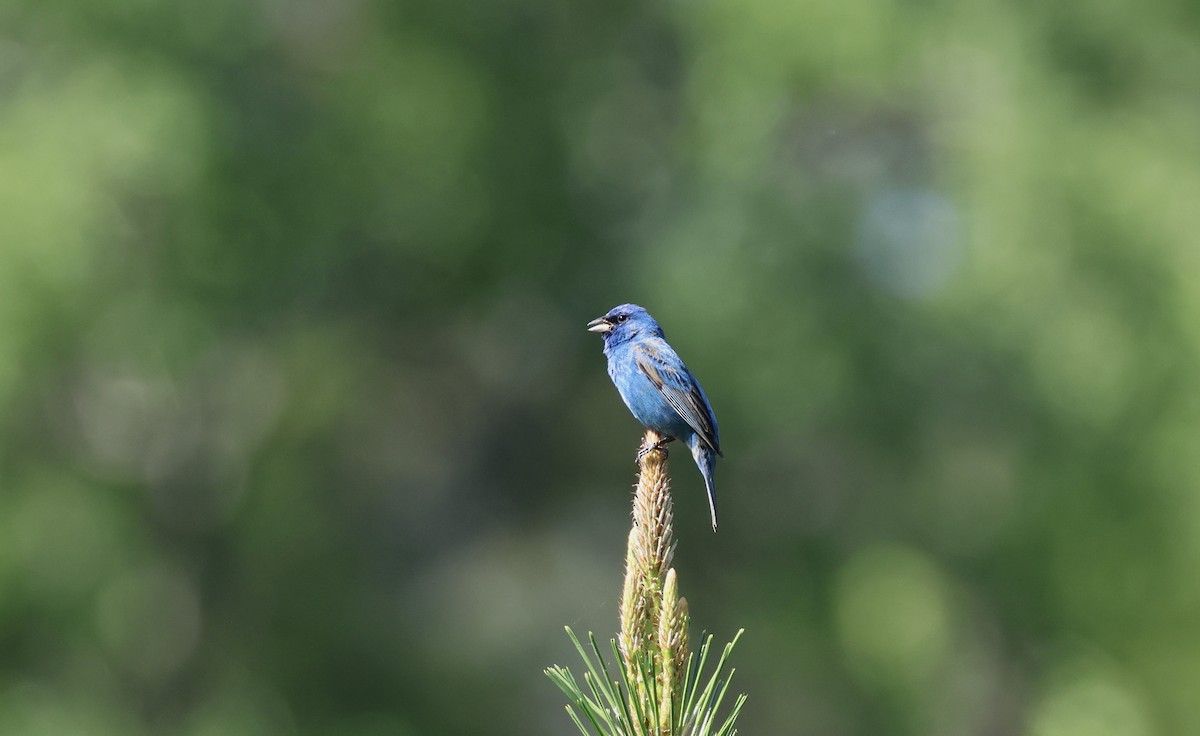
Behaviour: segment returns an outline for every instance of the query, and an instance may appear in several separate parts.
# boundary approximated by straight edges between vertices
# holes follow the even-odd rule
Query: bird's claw
[[[640,448],[636,457],[636,464],[640,465],[649,453],[657,451],[662,451],[665,456],[667,453],[665,446],[669,443],[674,441],[675,437],[665,437],[648,446]]]

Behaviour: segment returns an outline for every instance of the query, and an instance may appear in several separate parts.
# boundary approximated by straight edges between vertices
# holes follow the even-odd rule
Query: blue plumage
[[[717,456],[722,456],[716,419],[703,389],[666,340],[660,327],[644,308],[632,303],[613,307],[606,315],[589,323],[588,330],[604,334],[604,353],[608,360],[608,373],[633,416],[646,427],[667,438],[663,443],[678,439],[688,446],[705,482],[714,532],[717,527],[716,501],[713,470]]]

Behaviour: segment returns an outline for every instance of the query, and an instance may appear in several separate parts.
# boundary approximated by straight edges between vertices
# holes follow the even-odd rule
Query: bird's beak
[[[590,321],[587,326],[588,331],[600,333],[607,333],[611,331],[613,327],[612,323],[603,317]]]

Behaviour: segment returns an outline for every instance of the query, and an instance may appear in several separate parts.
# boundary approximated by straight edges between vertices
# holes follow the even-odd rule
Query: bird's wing
[[[668,402],[707,445],[716,453],[723,456],[720,450],[711,409],[698,384],[679,360],[668,361],[659,348],[652,343],[641,343],[634,346],[634,356],[637,367],[651,382]]]

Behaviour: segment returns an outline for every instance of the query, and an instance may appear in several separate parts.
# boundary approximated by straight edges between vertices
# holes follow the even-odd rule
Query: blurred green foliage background
[[[675,453],[677,564],[698,632],[749,630],[736,655],[745,734],[1127,736],[1200,733],[1200,86],[1200,6],[1188,0],[1027,2],[702,0],[670,3],[417,0],[216,0],[212,2],[9,0],[0,12],[0,734],[19,736],[561,734],[571,729],[543,666],[577,663],[560,626],[614,633],[638,427],[620,403],[586,322],[625,300],[647,305],[704,384],[720,419],[726,459],[717,467],[723,528],[710,533],[700,479],[685,454]]]

